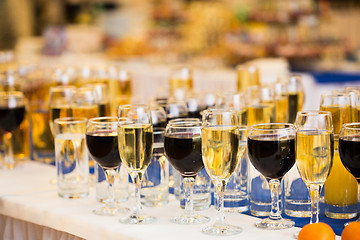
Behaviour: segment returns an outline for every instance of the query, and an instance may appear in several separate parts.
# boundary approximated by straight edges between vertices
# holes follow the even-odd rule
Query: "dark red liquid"
[[[250,160],[253,165],[265,178],[270,179],[281,179],[291,168],[294,165],[296,156],[295,151],[295,138],[290,138],[278,140],[273,140],[280,136],[272,136],[262,135],[252,138],[248,138],[248,153]]]
[[[201,148],[201,138],[199,134],[195,135],[183,133],[170,136],[165,136],[164,143],[165,152],[167,156],[169,161],[173,167],[179,171],[182,176],[187,176],[195,177],[198,172],[204,167],[202,159]]]
[[[119,155],[118,144],[118,139],[117,135],[108,135],[112,133],[111,131],[100,131],[96,132],[90,132],[86,134],[86,141],[88,149],[90,154],[99,165],[104,168],[117,168],[121,164],[121,160]]]
[[[165,121],[161,122],[153,122],[153,128],[166,128],[167,122]]]
[[[356,178],[359,183],[360,181],[360,136],[347,136],[339,139],[339,152],[340,158],[343,164],[348,171]]]
[[[25,114],[25,106],[20,106],[22,107],[10,108],[0,108],[0,129],[6,132],[10,132],[18,128],[23,120],[24,120]]]
[[[188,117],[191,118],[197,118],[201,120],[202,118],[201,114],[199,113],[203,110],[196,110],[198,111],[190,112],[189,110],[188,115]]]

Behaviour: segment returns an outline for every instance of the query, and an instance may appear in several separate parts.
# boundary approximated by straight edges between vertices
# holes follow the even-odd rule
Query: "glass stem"
[[[3,134],[4,148],[5,146],[4,159],[5,167],[11,169],[13,168],[15,163],[14,158],[12,144],[12,133],[10,132],[6,132]]]
[[[185,203],[185,216],[190,217],[194,215],[193,208],[193,196],[194,178],[192,177],[184,177],[183,180],[184,187]]]
[[[116,169],[104,169],[105,174],[108,185],[108,191],[109,195],[107,201],[106,199],[106,204],[109,205],[113,205],[115,202],[115,196],[114,185],[115,181]]]
[[[133,181],[135,193],[135,197],[136,203],[134,214],[137,218],[139,217],[142,210],[141,199],[140,191],[141,187],[141,182],[143,174],[144,173],[138,172],[133,172],[135,173],[131,173],[131,176]]]
[[[319,221],[319,202],[321,187],[320,185],[311,185],[309,186],[308,187],[309,191],[311,200],[311,216],[310,223],[318,223]]]
[[[280,180],[278,179],[271,179],[269,182],[270,189],[271,193],[271,210],[269,218],[272,220],[277,220],[281,219],[281,213],[279,205],[279,194]]]
[[[226,225],[225,219],[224,208],[224,195],[226,187],[227,182],[224,180],[217,180],[214,182],[217,199],[216,200],[216,205],[217,217],[214,224],[216,226],[222,226]]]

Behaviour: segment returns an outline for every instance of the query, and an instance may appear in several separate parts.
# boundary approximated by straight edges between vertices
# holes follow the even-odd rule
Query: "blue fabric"
[[[311,72],[310,74],[315,78],[316,82],[321,83],[333,83],[352,82],[360,82],[360,73],[355,73],[337,72]]]

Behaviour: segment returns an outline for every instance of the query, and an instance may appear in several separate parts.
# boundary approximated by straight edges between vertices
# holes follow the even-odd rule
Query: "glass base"
[[[104,205],[97,209],[93,210],[93,213],[97,215],[106,216],[115,216],[119,214],[123,214],[128,212],[131,210],[128,208],[116,206],[115,204],[113,205]]]
[[[148,216],[144,215],[138,216],[132,214],[132,215],[120,219],[119,222],[125,224],[146,224],[153,223],[157,220],[156,218],[152,216]]]
[[[208,235],[219,236],[226,236],[238,234],[242,232],[242,228],[240,227],[227,224],[219,226],[215,224],[212,226],[206,227],[202,229],[202,232]]]
[[[185,224],[183,225],[190,224],[196,224],[205,223],[210,221],[210,218],[205,216],[200,215],[190,216],[186,216],[183,215],[169,219],[172,223],[181,224]]]
[[[273,230],[277,230],[290,228],[294,226],[295,225],[294,221],[286,219],[273,220],[269,218],[265,218],[267,219],[264,219],[255,223],[255,226],[259,228]]]

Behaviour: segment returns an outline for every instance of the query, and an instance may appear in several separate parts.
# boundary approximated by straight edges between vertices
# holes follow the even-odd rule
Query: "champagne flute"
[[[193,189],[196,176],[204,167],[202,159],[201,148],[201,123],[197,118],[197,121],[182,119],[169,123],[166,128],[165,133],[164,145],[166,156],[173,167],[183,176],[185,200],[185,214],[171,219],[171,222],[179,224],[191,224],[208,222],[209,218],[201,215],[195,214],[193,210]]]
[[[146,105],[140,104],[135,104],[131,105],[123,105],[119,107],[119,116],[120,120],[118,126],[118,144],[120,156],[122,161],[129,172],[134,185],[135,191],[136,206],[133,213],[129,217],[121,218],[119,222],[129,224],[138,224],[151,223],[157,220],[155,217],[144,215],[141,212],[142,209],[140,195],[141,183],[144,173],[151,161],[153,148],[153,128],[150,108]],[[126,118],[125,121],[121,119]]]
[[[297,129],[296,138],[296,165],[300,175],[307,187],[309,191],[311,199],[311,214],[310,223],[315,223],[319,222],[319,201],[321,189],[330,172],[333,163],[334,147],[333,127],[331,113],[326,111],[309,111],[305,112],[298,112],[295,123]]]
[[[343,125],[340,133],[339,140],[339,153],[341,161],[345,167],[356,179],[359,184],[360,182],[360,123],[349,123]],[[360,217],[356,221],[360,222]]]
[[[3,139],[5,147],[4,160],[4,167],[9,169],[13,169],[15,165],[14,154],[13,156],[12,139],[11,141],[12,136],[12,132],[20,126],[25,117],[25,98],[22,92],[18,91],[0,91],[0,129],[4,132]]]
[[[294,226],[294,222],[288,219],[283,219],[281,216],[281,211],[279,207],[279,190],[281,181],[285,174],[291,169],[295,162],[295,129],[293,124],[277,123],[254,124],[250,130],[248,140],[248,156],[253,166],[265,177],[269,184],[271,193],[271,211],[269,217],[255,223],[255,227],[274,230],[290,228]]]
[[[86,142],[88,150],[91,156],[101,167],[104,171],[108,184],[109,198],[106,200],[104,205],[98,209],[95,209],[93,212],[98,215],[111,216],[117,215],[117,214],[129,211],[129,208],[124,208],[118,207],[114,200],[114,189],[115,177],[117,169],[121,163],[121,159],[119,154],[118,143],[118,122],[126,119],[119,119],[116,117],[100,117],[98,118],[93,118],[89,120],[87,125],[86,132]]]
[[[214,183],[216,192],[216,208],[218,215],[215,222],[212,226],[206,227],[202,230],[204,234],[215,235],[233,235],[241,232],[242,228],[228,224],[225,220],[224,209],[224,194],[228,180],[237,168],[238,164],[239,142],[236,112],[231,110],[215,109],[205,110],[202,117],[202,148],[203,160],[205,168]]]

